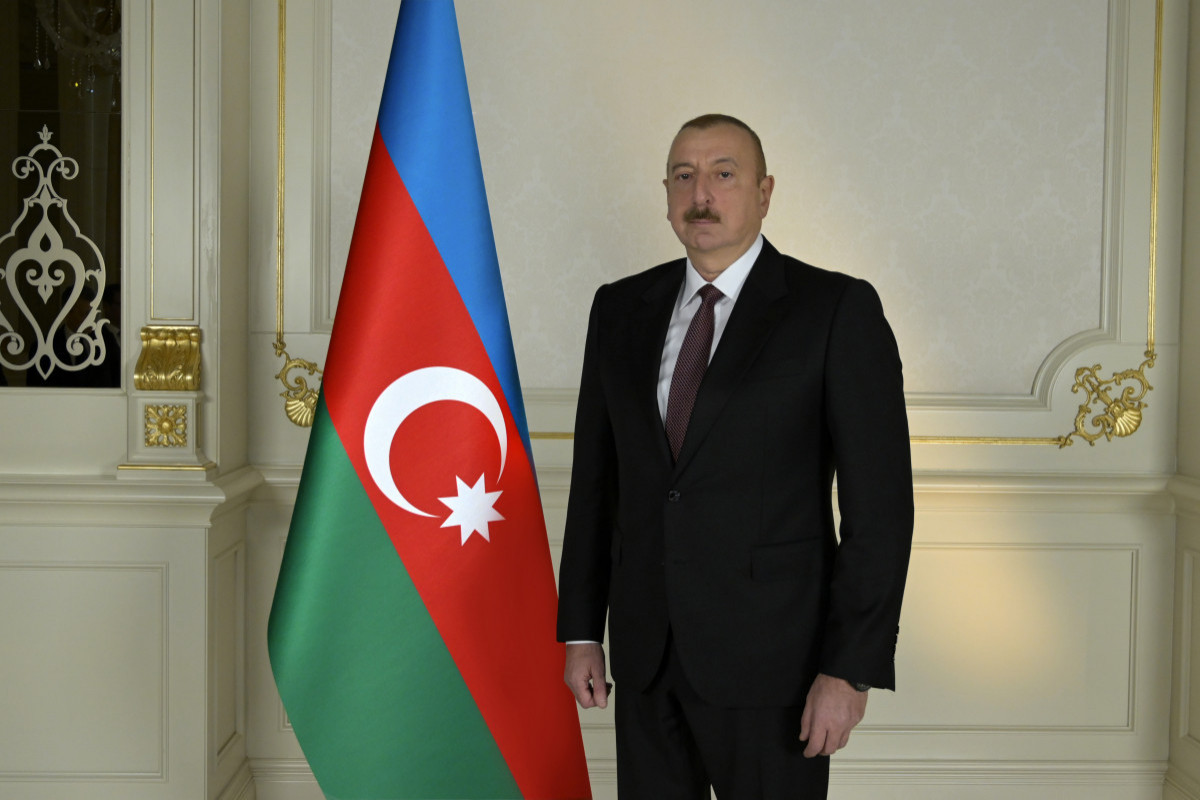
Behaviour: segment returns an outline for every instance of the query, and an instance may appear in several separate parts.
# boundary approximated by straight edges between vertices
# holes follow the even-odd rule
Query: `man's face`
[[[667,191],[668,219],[695,266],[706,276],[718,274],[747,250],[760,231],[762,220],[767,213],[774,181],[770,176],[758,180],[757,152],[749,133],[733,125],[719,124],[705,129],[686,128],[675,137],[668,158],[668,175],[664,182]]]

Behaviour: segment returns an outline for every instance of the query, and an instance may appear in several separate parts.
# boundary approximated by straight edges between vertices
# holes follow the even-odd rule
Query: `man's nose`
[[[698,206],[707,205],[711,202],[712,197],[709,180],[706,176],[697,175],[692,182],[693,203]]]

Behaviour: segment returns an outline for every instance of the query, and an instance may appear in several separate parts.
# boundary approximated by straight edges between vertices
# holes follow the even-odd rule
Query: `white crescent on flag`
[[[500,468],[497,478],[503,474],[507,451],[507,436],[505,420],[501,407],[494,394],[480,379],[463,370],[441,366],[418,369],[405,374],[393,382],[379,395],[367,417],[364,433],[365,460],[372,479],[387,498],[410,513],[426,517],[436,516],[418,508],[403,495],[397,486],[390,465],[391,444],[401,424],[417,409],[437,401],[452,401],[464,403],[478,410],[486,417],[496,434],[500,447]]]

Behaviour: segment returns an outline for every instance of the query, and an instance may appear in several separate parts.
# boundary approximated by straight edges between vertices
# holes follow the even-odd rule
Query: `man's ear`
[[[759,185],[761,215],[765,218],[769,208],[770,201],[774,186],[775,180],[773,176],[769,175],[762,179]]]

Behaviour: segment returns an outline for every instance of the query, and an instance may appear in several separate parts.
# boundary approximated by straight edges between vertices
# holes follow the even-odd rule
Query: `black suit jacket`
[[[599,288],[591,310],[575,429],[573,470],[560,575],[559,640],[602,640],[608,615],[612,675],[622,688],[645,689],[656,673],[670,629],[685,674],[704,699],[724,707],[801,705],[817,671],[883,688],[894,688],[894,653],[913,524],[911,467],[899,355],[876,293],[868,283],[784,257],[768,241],[747,277],[698,393],[679,460],[672,463],[655,393],[666,330],[686,267],[681,259]],[[841,522],[840,544],[833,525],[832,484],[836,472]]]

